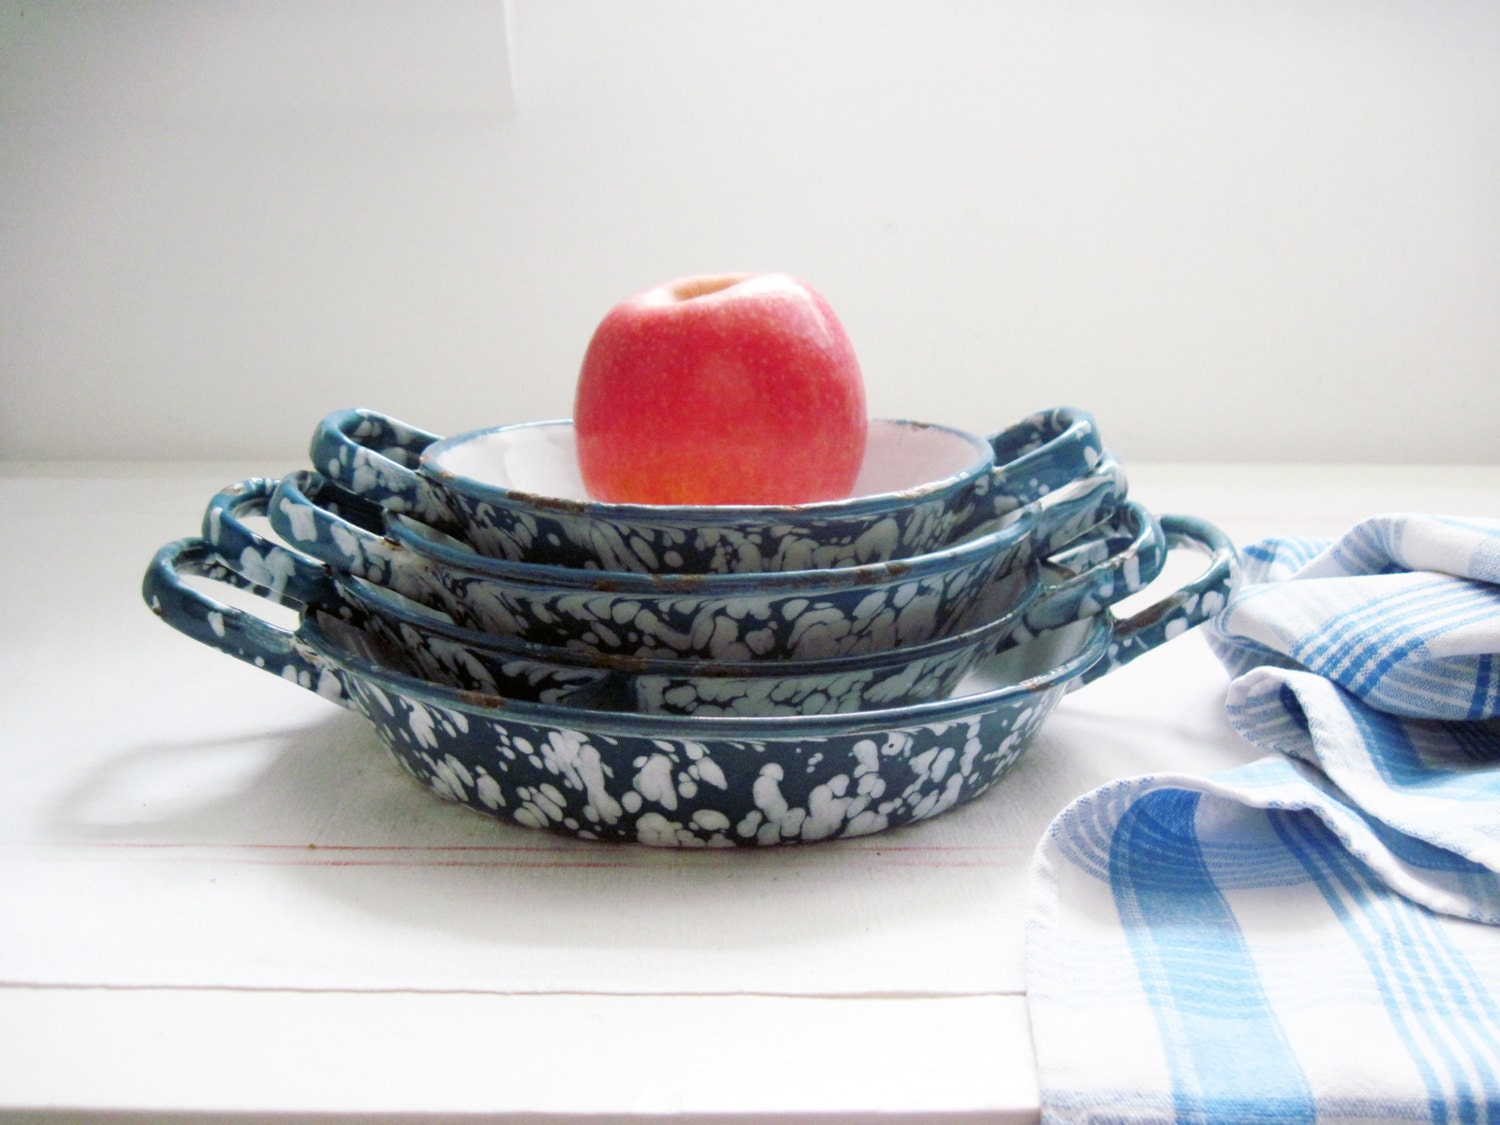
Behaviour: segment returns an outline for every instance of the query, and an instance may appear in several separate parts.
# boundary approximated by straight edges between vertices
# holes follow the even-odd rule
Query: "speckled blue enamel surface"
[[[358,626],[388,653],[387,661],[445,685],[526,699],[559,701],[587,690],[596,704],[678,714],[817,714],[895,705],[945,695],[981,654],[1099,611],[1144,587],[1158,576],[1166,558],[1166,539],[1156,518],[1133,501],[1044,562],[1047,585],[1011,606],[1021,573],[999,577],[978,601],[962,633],[855,659],[739,665],[601,658],[465,628],[382,587],[333,572],[317,561],[253,532],[243,520],[265,515],[278,482],[260,477],[227,487],[210,501],[203,520],[203,534],[230,568],[303,608],[314,608]]]
[[[1064,690],[1032,691],[966,719],[868,734],[816,736],[788,740],[664,738],[601,734],[559,726],[493,718],[488,714],[394,695],[374,680],[344,677],[344,685],[357,709],[376,720],[382,740],[407,771],[442,796],[529,827],[558,829],[585,838],[685,847],[783,844],[862,836],[935,816],[975,797],[993,785],[1020,754]]]
[[[863,835],[936,815],[987,790],[1016,759],[1072,679],[1101,656],[1108,631],[1103,623],[1069,647],[1068,660],[1016,687],[979,696],[972,705],[906,708],[841,716],[721,720],[615,715],[572,708],[526,705],[444,689],[389,670],[358,654],[358,636],[336,638],[309,621],[293,636],[204,597],[176,580],[180,573],[237,581],[203,540],[187,540],[164,547],[146,576],[144,595],[155,612],[187,634],[366,716],[401,766],[439,795],[524,826],[555,829],[587,838],[679,847],[782,844]]]
[[[617,574],[490,559],[452,540],[444,541],[307,471],[287,475],[272,500],[268,517],[285,541],[335,568],[442,611],[470,628],[593,653],[734,660],[854,655],[929,641],[956,627],[994,577],[1076,539],[1124,504],[1127,484],[1118,462],[1108,458],[1091,474],[1074,480],[961,542],[926,555],[865,566],[760,575]]]
[[[279,600],[356,625],[382,650],[384,662],[446,685],[527,700],[561,701],[587,691],[592,705],[625,707],[650,713],[691,714],[823,714],[897,705],[946,695],[979,658],[1001,646],[1013,630],[1036,624],[1032,612],[1042,587],[1033,566],[995,580],[960,631],[926,643],[878,651],[856,658],[728,664],[690,661],[599,658],[468,629],[362,580],[333,573],[321,564],[249,529],[244,520],[265,515],[277,481],[253,478],[224,489],[208,503],[202,532],[223,562],[249,582],[274,590]]]
[[[200,575],[238,586],[254,585],[219,558],[214,544],[199,538],[164,545],[147,570],[142,593],[152,609],[174,629],[368,717],[397,762],[435,793],[495,817],[590,838],[682,847],[784,844],[864,835],[940,814],[992,787],[1025,748],[1063,692],[1102,675],[1206,619],[1224,605],[1238,571],[1234,549],[1217,529],[1191,517],[1163,516],[1158,523],[1169,544],[1194,548],[1209,557],[1202,574],[1147,610],[1117,622],[1110,611],[1044,634],[996,659],[1029,656],[1015,671],[1030,678],[975,694],[847,715],[720,719],[616,713],[510,700],[447,688],[384,666],[365,633],[336,618],[321,624],[309,614],[295,633],[211,598],[181,580]],[[261,584],[257,591],[273,600],[286,598]]]
[[[462,540],[482,555],[503,559],[624,572],[726,573],[844,567],[930,552],[1094,470],[1105,456],[1092,415],[1079,409],[1062,407],[1037,413],[989,437],[991,460],[931,488],[785,509],[674,509],[558,500],[495,487],[434,470],[425,458],[466,436],[443,439],[372,410],[343,410],[324,418],[310,444],[312,464],[329,479],[396,512],[407,513]]]

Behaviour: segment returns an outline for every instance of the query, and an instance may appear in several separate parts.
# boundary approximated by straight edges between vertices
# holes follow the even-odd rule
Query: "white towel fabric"
[[[1493,522],[1418,516],[1382,516],[1363,521],[1340,540],[1327,546],[1303,539],[1270,539],[1245,550],[1246,584],[1211,636],[1231,674],[1268,662],[1308,669],[1334,682],[1381,711],[1418,718],[1480,720],[1500,714],[1500,540]]]
[[[1334,543],[1273,538],[1246,549],[1243,586],[1211,628],[1210,643],[1234,676],[1226,699],[1231,724],[1267,757],[1213,778],[1162,775],[1117,781],[1073,802],[1053,823],[1035,855],[1027,938],[1028,994],[1041,1077],[1044,1121],[1500,1121],[1500,638],[1500,522],[1413,516],[1372,517]]]

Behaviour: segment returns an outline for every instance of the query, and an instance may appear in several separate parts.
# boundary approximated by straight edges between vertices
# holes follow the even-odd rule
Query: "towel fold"
[[[1339,540],[1269,539],[1245,549],[1242,585],[1208,633],[1210,643],[1233,677],[1226,700],[1229,722],[1267,757],[1211,778],[1178,775],[1123,779],[1078,799],[1055,820],[1035,854],[1027,938],[1028,991],[1046,1121],[1500,1121],[1500,667],[1500,522],[1413,515],[1366,519]]]
[[[1381,711],[1413,717],[1472,721],[1500,716],[1500,529],[1500,522],[1422,516],[1382,516],[1363,521],[1337,542],[1324,544],[1301,538],[1267,539],[1244,550],[1242,587],[1208,636],[1232,675],[1266,663],[1303,668],[1328,679]]]

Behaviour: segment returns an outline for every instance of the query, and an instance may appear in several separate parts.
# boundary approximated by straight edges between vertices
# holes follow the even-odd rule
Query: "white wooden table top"
[[[855,1122],[880,1112],[887,1122],[1034,1121],[1039,1103],[1022,987],[965,992],[788,990],[785,994],[715,993],[673,988],[668,972],[652,992],[631,994],[560,990],[509,993],[362,988],[143,987],[28,979],[5,958],[15,920],[60,910],[134,936],[149,919],[131,918],[128,894],[103,918],[43,893],[67,830],[25,822],[0,826],[0,865],[34,900],[10,898],[0,912],[0,1120],[143,1119],[269,1121],[312,1117],[353,1121],[640,1119]],[[3,584],[0,753],[9,774],[41,787],[79,753],[105,763],[173,730],[172,701],[215,692],[250,698],[231,720],[247,739],[277,724],[316,722],[312,709],[269,713],[257,675],[215,653],[202,653],[151,619],[138,597],[139,578],[156,545],[195,532],[204,502],[222,484],[275,466],[204,464],[118,465],[0,464],[0,513],[8,532],[0,557]],[[1131,466],[1131,494],[1157,512],[1186,512],[1210,519],[1242,544],[1269,534],[1334,536],[1363,516],[1392,510],[1500,515],[1500,467],[1151,465]],[[1219,671],[1199,638],[1192,635],[1069,697],[1049,721],[1049,754],[1094,755],[1066,784],[1086,786],[1148,768],[1169,753],[1176,768],[1218,769],[1238,751],[1213,729]],[[990,868],[1008,910],[969,915],[958,904],[940,923],[955,948],[995,946],[1017,981],[1025,911],[1023,854]],[[1028,784],[1055,806],[1027,809],[1026,831],[1039,830],[1073,793],[1047,788],[1045,763]],[[795,957],[798,948],[767,940],[761,957]],[[188,679],[157,683],[164,666]],[[108,845],[110,833],[95,831],[90,846]]]

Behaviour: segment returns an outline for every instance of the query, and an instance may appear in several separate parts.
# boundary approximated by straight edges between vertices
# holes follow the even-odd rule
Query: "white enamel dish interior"
[[[570,421],[553,421],[504,427],[436,441],[423,456],[423,468],[444,481],[466,480],[485,486],[566,501],[595,504],[584,487],[578,464],[575,429]],[[871,420],[864,463],[850,499],[943,488],[951,480],[986,470],[994,452],[982,438],[937,425],[891,420]]]

